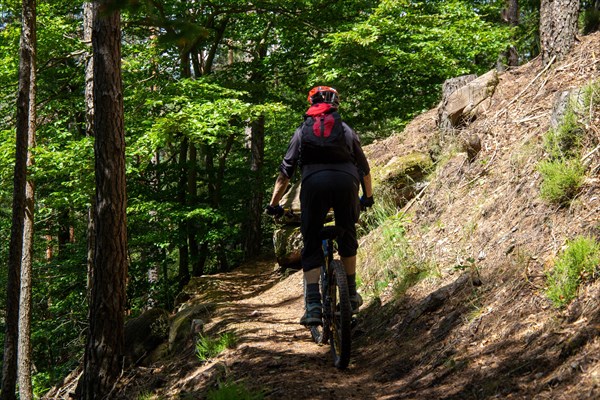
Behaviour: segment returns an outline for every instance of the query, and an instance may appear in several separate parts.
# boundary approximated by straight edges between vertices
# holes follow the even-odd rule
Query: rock
[[[458,127],[475,119],[479,113],[487,107],[486,101],[492,96],[499,81],[497,71],[494,69],[475,79],[471,80],[471,75],[466,76],[470,79],[453,78],[458,79],[458,83],[448,84],[449,88],[444,90],[443,99],[438,108],[438,127],[443,130],[448,130]],[[453,91],[450,90],[458,85],[462,83],[464,84]]]
[[[574,89],[558,92],[555,96],[551,118],[551,127],[555,129],[556,128],[563,123],[564,117],[569,109],[577,111],[581,111],[584,105],[584,94],[582,88],[576,88]]]
[[[463,141],[462,145],[463,149],[467,154],[468,159],[470,163],[473,162],[480,151],[482,147],[480,138],[476,134],[471,134],[466,137]]]
[[[125,323],[124,333],[125,339],[125,360],[128,365],[136,365],[142,362],[146,356],[167,339],[169,330],[169,312],[159,308],[155,308],[147,311],[136,317],[129,320]]]
[[[299,226],[289,225],[284,225],[275,230],[273,237],[273,243],[278,264],[284,268],[293,268],[299,266],[301,259],[301,251],[303,246],[302,237]]]
[[[297,222],[300,223],[299,216],[301,211],[300,202],[300,195],[301,181],[299,180],[293,183],[281,199],[280,203],[286,210],[290,210],[292,215],[297,215],[298,217]]]
[[[174,353],[178,353],[183,350],[186,344],[192,340],[194,336],[193,331],[194,325],[193,321],[198,319],[205,320],[207,316],[213,312],[216,308],[215,304],[210,303],[208,304],[197,304],[183,309],[173,317],[168,335],[169,352]]]
[[[415,152],[407,155],[394,157],[381,169],[373,172],[375,180],[379,182],[383,186],[395,193],[398,205],[402,206],[415,195],[416,185],[424,179],[433,168],[433,161],[429,155],[421,152]]]

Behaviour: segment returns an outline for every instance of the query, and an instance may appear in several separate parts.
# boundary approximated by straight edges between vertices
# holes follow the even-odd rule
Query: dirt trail
[[[527,284],[509,284],[513,271],[482,276],[483,286],[474,286],[468,272],[449,276],[442,282],[431,282],[397,300],[384,296],[365,305],[359,315],[359,329],[354,332],[351,365],[342,372],[332,366],[328,346],[318,346],[311,341],[309,331],[297,323],[302,311],[302,279],[300,271],[285,276],[275,270],[275,261],[263,261],[246,265],[233,272],[206,277],[212,289],[199,292],[191,301],[217,303],[217,308],[205,325],[205,333],[211,336],[233,330],[239,339],[238,346],[205,363],[198,362],[191,342],[187,351],[149,367],[139,367],[125,372],[116,399],[139,399],[141,395],[154,395],[150,399],[205,399],[208,391],[227,380],[237,382],[252,390],[262,390],[266,399],[423,399],[594,399],[600,397],[599,358],[600,344],[595,331],[572,329],[582,321],[568,321],[565,325],[539,311],[541,299],[532,286]],[[474,296],[488,308],[477,316],[472,313]],[[600,326],[597,308],[588,314],[591,326]],[[589,297],[600,298],[600,283],[589,286]],[[497,308],[498,317],[489,313]]]
[[[203,364],[196,358],[191,342],[188,350],[165,363],[160,363],[148,368],[138,367],[122,380],[119,398],[135,398],[143,393],[151,393],[162,399],[201,399],[220,381],[231,380],[243,383],[247,388],[264,391],[266,399],[372,399],[379,398],[373,372],[363,362],[369,356],[362,351],[360,343],[360,328],[355,333],[355,346],[350,366],[346,371],[340,371],[333,367],[328,346],[319,346],[312,342],[309,331],[298,323],[303,309],[302,284],[302,272],[283,273],[276,271],[275,261],[261,261],[243,266],[233,272],[210,276],[210,290],[201,291],[190,301],[196,304],[204,301],[218,304],[204,328],[206,335],[215,335],[228,331],[234,331],[239,340],[235,349],[227,350],[215,359]]]

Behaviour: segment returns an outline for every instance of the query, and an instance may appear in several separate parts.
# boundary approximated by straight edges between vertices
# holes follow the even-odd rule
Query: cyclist
[[[300,321],[305,326],[321,325],[322,311],[321,295],[319,290],[320,268],[323,263],[323,255],[319,233],[324,224],[328,211],[333,207],[335,224],[344,231],[338,239],[338,251],[348,278],[349,292],[353,313],[357,312],[363,300],[356,290],[356,254],[358,246],[355,224],[358,220],[360,206],[369,207],[373,205],[372,187],[369,164],[361,147],[358,135],[346,123],[341,121],[337,112],[340,100],[338,92],[333,88],[326,86],[317,86],[310,90],[308,97],[310,106],[305,115],[305,121],[293,134],[286,153],[280,165],[271,200],[266,209],[267,214],[277,216],[283,215],[283,208],[278,204],[287,188],[295,169],[300,166],[302,181],[300,197],[301,207],[301,231],[303,239],[303,246],[301,257],[305,289],[305,312]],[[326,137],[331,139],[328,146],[310,145],[320,133],[321,138]],[[361,176],[364,182],[364,194],[359,198],[358,194]],[[339,135],[342,139],[338,141],[334,140],[335,135]]]

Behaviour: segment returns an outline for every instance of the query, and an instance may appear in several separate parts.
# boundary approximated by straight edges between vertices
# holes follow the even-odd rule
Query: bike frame
[[[334,227],[328,228],[322,232],[322,247],[324,258],[324,262],[321,268],[321,291],[323,303],[323,327],[314,326],[310,328],[313,340],[319,344],[325,344],[329,342],[335,366],[340,369],[345,369],[348,365],[351,349],[351,323],[352,319],[345,271],[340,260],[335,260],[333,256],[334,252],[334,240],[340,233],[338,229]]]

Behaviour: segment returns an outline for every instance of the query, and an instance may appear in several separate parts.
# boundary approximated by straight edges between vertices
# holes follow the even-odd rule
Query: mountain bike
[[[334,248],[334,242],[341,233],[341,229],[334,226],[325,226],[320,233],[324,256],[324,264],[321,268],[321,290],[323,306],[323,326],[310,326],[311,338],[318,344],[325,344],[329,342],[334,365],[339,369],[345,369],[349,364],[351,349],[351,331],[354,324],[346,274],[342,261],[333,258]]]

